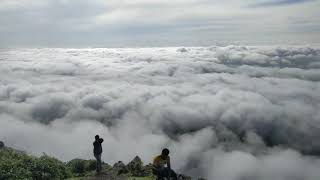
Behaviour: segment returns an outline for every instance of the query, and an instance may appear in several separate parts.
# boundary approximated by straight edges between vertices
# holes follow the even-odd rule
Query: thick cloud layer
[[[103,159],[110,164],[120,160],[127,162],[137,154],[147,163],[164,147],[171,149],[172,163],[175,170],[194,176],[205,176],[212,180],[273,179],[301,179],[312,180],[319,176],[320,132],[320,47],[249,47],[235,46],[213,47],[177,48],[93,49],[4,49],[0,51],[0,137],[7,145],[39,155],[44,152],[66,161],[75,158],[92,158],[92,142],[95,134],[99,134],[105,139]]]

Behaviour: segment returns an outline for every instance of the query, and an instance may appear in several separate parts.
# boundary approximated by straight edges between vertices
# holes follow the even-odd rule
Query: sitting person
[[[177,176],[175,172],[171,169],[169,153],[169,151],[166,147],[164,150],[163,148],[161,155],[156,156],[153,161],[153,174],[155,174],[156,175],[158,180],[164,180],[164,178],[166,178],[170,179],[170,176],[173,180],[177,180]],[[167,165],[167,167],[164,166]]]

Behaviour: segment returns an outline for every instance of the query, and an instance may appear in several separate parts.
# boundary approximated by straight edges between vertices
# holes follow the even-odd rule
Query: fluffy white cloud
[[[253,46],[213,46],[211,47],[166,48],[62,49],[1,49],[0,56],[0,137],[8,145],[38,155],[44,152],[64,160],[75,158],[92,158],[92,142],[95,134],[99,134],[105,139],[103,159],[110,164],[121,159],[126,162],[136,155],[140,155],[146,163],[164,147],[171,149],[173,167],[178,171],[195,176],[205,176],[211,179],[229,180],[252,179],[301,179],[312,180],[318,176],[320,144],[318,140],[320,136],[320,95],[320,73],[319,69],[320,55],[320,47],[310,46],[257,47]]]

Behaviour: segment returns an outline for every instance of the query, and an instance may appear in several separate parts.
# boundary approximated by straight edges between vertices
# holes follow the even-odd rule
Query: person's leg
[[[177,176],[175,172],[173,170],[166,167],[166,168],[163,169],[162,173],[163,177],[170,178],[170,176],[173,180],[177,180]]]
[[[96,160],[96,173],[98,170],[98,159],[95,153],[94,156]]]
[[[171,176],[173,180],[177,180],[177,175],[172,169],[168,170],[170,171],[169,175],[170,173],[170,178]]]
[[[100,172],[102,168],[101,155],[100,153],[99,155],[96,156],[98,156],[97,160],[98,164],[98,169],[97,167],[98,171],[99,172]]]
[[[98,172],[98,158],[96,154],[94,154],[94,156],[96,160],[96,172]]]
[[[169,178],[170,174],[170,169],[166,167],[164,168],[162,168],[161,172],[161,176],[167,178]]]
[[[96,172],[98,172],[99,173],[101,169],[101,154],[98,155],[98,154],[93,155],[95,156],[96,160]]]
[[[164,180],[165,176],[167,179],[168,175],[167,172],[165,168],[157,168],[156,171],[156,175],[158,180]]]

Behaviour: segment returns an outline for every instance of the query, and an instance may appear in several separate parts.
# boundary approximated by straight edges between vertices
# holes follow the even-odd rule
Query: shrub
[[[65,165],[64,163],[54,158],[44,155],[39,158],[30,156],[23,152],[14,150],[10,148],[4,148],[0,150],[0,179],[34,179],[38,180],[55,179],[64,179],[70,177],[72,175],[69,169]]]
[[[89,160],[77,159],[73,159],[67,163],[67,165],[75,176],[81,176],[87,173],[96,169],[96,161],[94,160]]]
[[[33,177],[33,179],[41,180],[50,179],[64,179],[70,177],[71,177],[71,171],[66,167],[64,163],[54,158],[50,157],[46,155],[44,155],[37,159],[36,158],[36,162],[33,167],[32,165],[31,167],[32,169],[31,170]]]

